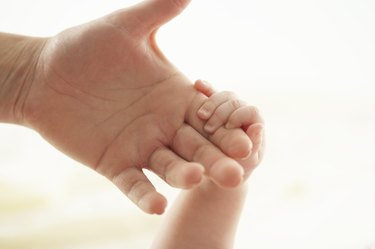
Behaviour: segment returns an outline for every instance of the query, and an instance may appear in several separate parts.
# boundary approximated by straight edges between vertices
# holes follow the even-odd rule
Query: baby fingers
[[[241,107],[247,106],[245,102],[237,99],[231,99],[226,101],[219,106],[218,106],[204,126],[205,131],[209,133],[213,133],[214,132],[220,127],[227,123],[228,120],[232,113]]]
[[[207,122],[204,128],[207,132],[212,133],[219,127],[226,123],[229,117],[233,111],[247,104],[243,101],[239,100],[234,93],[230,92],[220,92],[214,94],[202,105],[198,111],[198,116],[202,119],[207,121]]]
[[[244,167],[245,171],[245,179],[247,178],[256,167],[258,165],[259,165],[262,160],[263,156],[265,143],[264,134],[264,125],[260,123],[257,123],[252,125],[248,128],[246,132],[247,134],[250,138],[253,144],[253,150],[250,156],[250,157],[240,161],[240,164]]]
[[[206,81],[201,80],[197,80],[194,85],[195,89],[202,93],[206,96],[209,97],[215,93],[215,91],[211,84]]]
[[[253,106],[241,106],[241,107],[234,111],[230,116],[225,126],[228,129],[237,128],[241,127],[246,131],[251,124],[259,123],[263,124],[264,122],[257,108]]]

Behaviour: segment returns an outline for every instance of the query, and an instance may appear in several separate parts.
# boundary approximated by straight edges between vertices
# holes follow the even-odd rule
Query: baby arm
[[[233,248],[233,245],[237,226],[246,197],[247,187],[244,183],[233,189],[224,189],[218,186],[207,178],[204,178],[201,184],[191,190],[183,190],[179,195],[166,215],[153,243],[152,249],[173,249],[177,248],[182,249],[228,249]]]
[[[206,177],[200,185],[188,191],[182,191],[168,213],[156,238],[152,248],[155,249],[170,249],[174,248],[185,249],[201,249],[205,248],[220,249],[228,249],[233,248],[235,234],[244,203],[246,198],[247,188],[246,183],[234,189],[224,189],[219,187]],[[215,94],[212,88],[201,81],[197,81],[195,85],[196,89],[209,97],[203,104],[198,112],[199,117],[206,120],[206,125],[213,125],[215,129],[207,129],[212,133],[221,126],[225,125],[228,129],[237,128],[242,128],[246,131],[241,134],[250,137],[252,142],[252,151],[248,158],[239,161],[248,171],[248,176],[252,170],[260,161],[263,148],[263,122],[258,112],[252,107],[247,106],[244,102],[238,102],[238,105],[231,105],[232,101],[237,99],[228,93],[219,93]]]

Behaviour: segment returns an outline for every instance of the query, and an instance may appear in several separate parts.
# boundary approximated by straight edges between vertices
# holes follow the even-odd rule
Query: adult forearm
[[[38,65],[38,60],[46,39],[22,36],[4,33],[0,33],[0,122],[17,123],[19,124],[23,122],[23,112],[25,100],[27,98],[28,92],[35,78],[35,72]]]
[[[192,190],[182,192],[167,215],[157,236],[153,245],[153,249],[170,249],[174,248],[185,249],[208,249],[232,249],[236,230],[242,209],[246,196],[247,188],[245,184],[236,189],[222,189],[210,182],[205,182],[204,184]]]

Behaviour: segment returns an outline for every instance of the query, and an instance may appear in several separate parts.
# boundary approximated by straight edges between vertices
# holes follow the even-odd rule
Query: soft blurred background
[[[192,80],[203,78],[216,85],[217,89],[234,91],[242,98],[261,109],[267,124],[267,152],[263,163],[250,179],[250,191],[238,231],[235,249],[256,249],[284,248],[293,249],[337,248],[346,249],[363,248],[375,241],[375,0],[315,0],[309,1],[287,0],[240,0],[194,0],[185,12],[159,32],[158,39],[163,51]],[[61,154],[32,131],[22,127],[0,124],[0,249],[56,248],[61,249],[91,249],[148,248],[162,218],[144,214],[136,208],[107,180]],[[96,0],[63,1],[39,0],[0,0],[0,31],[39,36],[51,36],[64,29],[90,20],[139,1],[121,0],[102,1]],[[170,188],[153,176],[154,183],[172,202],[178,191]]]

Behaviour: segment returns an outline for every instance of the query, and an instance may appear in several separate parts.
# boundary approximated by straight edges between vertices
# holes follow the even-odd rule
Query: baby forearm
[[[233,243],[237,226],[242,209],[245,200],[247,187],[243,185],[235,189],[222,189],[214,184],[207,180],[204,184],[192,190],[182,192],[167,215],[160,231],[154,243],[153,249],[170,249],[174,248],[185,249],[208,249],[228,249],[233,248]]]
[[[18,123],[22,123],[23,115],[23,109],[28,90],[30,87],[34,78],[39,56],[44,44],[44,39],[27,37],[4,33],[0,33],[0,122]]]

